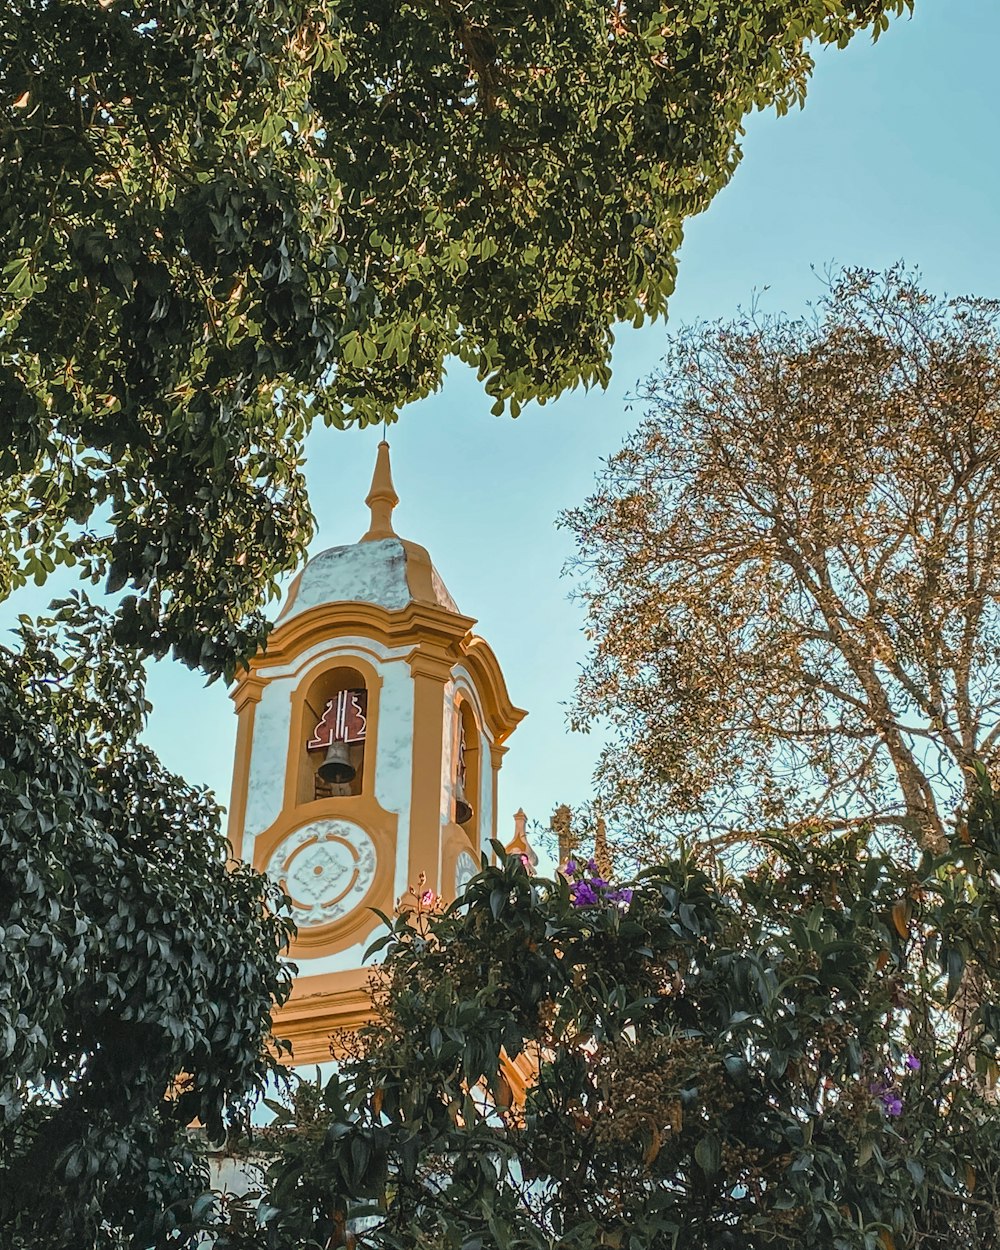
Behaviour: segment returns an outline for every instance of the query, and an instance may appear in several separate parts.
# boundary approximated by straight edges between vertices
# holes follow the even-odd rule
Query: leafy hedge
[[[186,1208],[207,1183],[203,1165],[189,1147],[185,1128],[197,1116],[216,1139],[265,1083],[274,1061],[264,1051],[272,1004],[287,996],[291,974],[278,960],[290,927],[273,886],[248,866],[229,863],[213,797],[169,774],[137,739],[145,711],[139,664],[109,645],[110,619],[67,602],[60,625],[38,630],[24,624],[18,651],[0,648],[0,1244],[7,1250],[66,1250],[133,1245],[146,1247],[185,1217]],[[66,659],[66,630],[77,660]]]
[[[67,562],[131,595],[120,613],[119,638],[153,655],[173,651],[189,665],[229,674],[268,632],[261,607],[279,575],[300,565],[313,528],[302,469],[303,439],[316,417],[336,425],[377,422],[440,385],[451,356],[475,368],[499,411],[608,379],[615,322],[661,316],[673,289],[684,220],[706,208],[737,167],[742,121],[754,108],[786,109],[805,98],[813,44],[846,44],[862,29],[877,37],[913,0],[700,0],[666,4],[607,0],[108,0],[59,4],[12,0],[0,7],[0,509],[0,597]]]
[[[307,1085],[264,1144],[275,1155],[257,1229],[230,1225],[222,1245],[281,1248],[352,1245],[412,1250],[577,1250],[603,1245],[628,1250],[758,1250],[765,1246],[849,1250],[997,1246],[1000,1131],[994,1095],[1000,1018],[998,806],[983,776],[981,801],[947,855],[906,863],[868,849],[863,837],[773,837],[765,862],[744,876],[730,877],[687,854],[643,872],[625,891],[596,879],[594,867],[578,867],[572,879],[532,879],[518,859],[482,870],[459,905],[414,927],[403,919],[388,933],[376,1015],[325,1089]],[[504,1055],[537,1075],[521,1105]]]

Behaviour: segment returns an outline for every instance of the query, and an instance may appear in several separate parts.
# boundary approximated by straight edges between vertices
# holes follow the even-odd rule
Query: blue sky
[[[804,110],[779,119],[768,113],[749,119],[742,163],[730,185],[687,230],[669,325],[728,316],[765,287],[764,306],[796,313],[821,292],[820,272],[830,263],[885,267],[900,259],[920,268],[927,286],[939,292],[1000,297],[999,176],[994,163],[1000,6],[995,0],[917,0],[913,19],[897,21],[875,46],[861,37],[845,51],[822,50]],[[556,803],[584,801],[600,740],[567,732],[564,711],[585,653],[581,609],[567,599],[571,584],[560,572],[572,551],[570,537],[553,524],[559,511],[585,499],[601,459],[616,449],[640,415],[625,402],[638,379],[656,367],[669,327],[661,324],[618,332],[612,383],[606,392],[573,393],[543,408],[528,406],[518,420],[492,417],[473,375],[456,362],[441,392],[406,411],[390,433],[395,483],[402,502],[395,514],[397,532],[427,546],[453,596],[499,655],[513,700],[531,713],[514,734],[501,776],[501,832],[507,835],[517,806],[544,821]],[[155,707],[146,736],[167,765],[228,801],[236,723],[226,691],[173,663],[152,666],[149,691]],[[364,504],[379,432],[317,429],[309,440],[307,473],[319,530],[313,551],[356,540],[367,526]],[[35,612],[65,587],[60,583],[25,591],[0,609],[0,625],[8,625],[18,611]]]

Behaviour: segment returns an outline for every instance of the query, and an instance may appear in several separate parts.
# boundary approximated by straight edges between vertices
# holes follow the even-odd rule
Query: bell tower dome
[[[323,551],[308,562],[294,581],[265,648],[238,677],[232,693],[239,721],[228,834],[235,854],[274,877],[291,897],[298,933],[290,953],[299,968],[292,997],[276,1018],[275,1031],[292,1042],[294,1063],[328,1059],[330,1033],[358,1025],[369,1012],[368,976],[361,957],[379,921],[372,908],[391,914],[395,903],[423,873],[426,887],[448,903],[479,868],[480,855],[497,835],[497,777],[509,735],[526,713],[512,705],[497,659],[485,641],[473,633],[474,619],[460,613],[424,548],[397,536],[391,517],[398,500],[391,477],[388,443],[382,441],[368,497],[370,525],[360,542]]]

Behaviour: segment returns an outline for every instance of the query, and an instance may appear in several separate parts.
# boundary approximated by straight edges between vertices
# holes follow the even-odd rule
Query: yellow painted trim
[[[442,888],[440,855],[441,851],[444,717],[445,713],[445,687],[452,671],[446,659],[422,649],[415,649],[409,657],[414,689],[414,705],[409,836],[408,883],[415,886],[421,873],[425,874],[427,887],[440,894]]]
[[[440,607],[437,603],[434,585],[434,570],[430,555],[426,548],[408,540],[400,539],[406,553],[405,569],[408,588],[415,601]]]
[[[491,769],[492,777],[492,828],[490,836],[492,840],[497,840],[499,835],[498,814],[498,780],[503,758],[509,748],[493,743],[490,748]]]
[[[384,658],[376,644],[371,644],[363,637],[345,634],[329,639],[330,645],[322,651],[303,656],[297,667],[286,666],[283,675],[273,680],[290,680],[296,684],[318,666],[330,663],[334,666],[350,667],[350,661],[356,658],[366,662],[378,674],[377,679],[380,687],[382,683],[381,667],[387,663],[398,662],[399,657]]]
[[[514,1059],[510,1058],[505,1051],[501,1051],[501,1070],[510,1085],[513,1100],[512,1111],[520,1120],[526,1100],[528,1090],[536,1083],[541,1063],[541,1049],[537,1042],[528,1042],[524,1050]]]
[[[363,968],[311,978],[306,983],[298,982],[289,1001],[273,1013],[272,1024],[274,1037],[291,1042],[293,1052],[284,1062],[297,1064],[325,1062],[332,1058],[331,1035],[340,1030],[356,1030],[373,1016],[369,983],[373,969]]]
[[[276,626],[269,637],[266,651],[250,660],[250,673],[265,675],[268,668],[289,663],[317,643],[327,642],[343,636],[362,636],[388,647],[434,643],[452,650],[456,660],[461,654],[461,643],[476,621],[431,604],[411,603],[401,611],[391,611],[375,604],[349,601],[317,605]],[[242,674],[237,682],[247,680]]]
[[[462,648],[465,665],[476,688],[481,702],[489,736],[497,744],[503,743],[528,713],[512,703],[496,656],[484,639],[470,633],[463,641]]]
[[[245,706],[258,703],[267,684],[266,680],[247,671],[238,688],[238,692],[233,695],[237,713],[241,712]]]
[[[485,640],[470,632],[476,620],[430,604],[414,602],[398,613],[373,604],[353,601],[318,605],[276,626],[269,637],[266,651],[250,660],[250,669],[239,674],[231,697],[239,703],[248,681],[268,681],[267,669],[286,665],[318,642],[332,641],[339,637],[361,635],[388,647],[410,644],[422,647],[427,644],[444,652],[453,664],[464,663],[479,694],[489,736],[501,744],[528,713],[512,704],[497,658]]]
[[[227,834],[232,854],[235,859],[243,859],[243,835],[249,786],[250,757],[255,717],[256,701],[246,700],[239,710],[232,784],[227,825]]]
[[[400,501],[392,482],[388,442],[383,439],[378,445],[376,461],[369,493],[365,501],[370,511],[371,521],[369,529],[360,541],[365,542],[397,537],[392,525],[391,514]]]

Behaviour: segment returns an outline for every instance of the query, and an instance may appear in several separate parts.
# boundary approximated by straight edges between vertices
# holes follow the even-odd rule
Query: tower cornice
[[[503,743],[528,713],[512,703],[498,660],[486,640],[472,632],[476,620],[433,605],[412,603],[400,611],[392,611],[371,603],[339,602],[318,605],[276,626],[269,637],[266,650],[250,661],[250,667],[237,677],[231,696],[239,707],[247,698],[260,699],[261,683],[268,682],[268,670],[288,665],[315,645],[343,637],[352,637],[361,633],[387,647],[412,646],[414,651],[423,650],[445,666],[464,665],[478,685],[491,738],[497,744]]]
[[[231,697],[238,699],[243,686],[254,678],[265,677],[268,669],[289,663],[315,643],[341,636],[363,635],[390,647],[427,642],[448,648],[457,659],[462,653],[460,643],[471,634],[475,619],[429,604],[413,602],[401,610],[389,610],[371,602],[341,601],[317,605],[276,626],[269,635],[265,650],[250,660],[249,668],[239,674]]]

